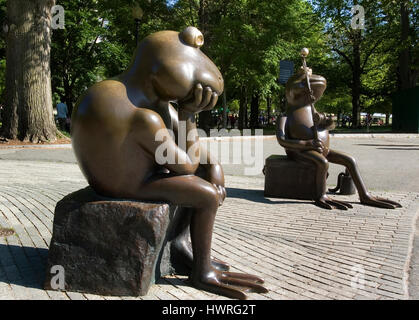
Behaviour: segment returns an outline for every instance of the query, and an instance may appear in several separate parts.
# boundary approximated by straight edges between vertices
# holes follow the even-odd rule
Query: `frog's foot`
[[[199,276],[191,275],[190,280],[195,287],[217,294],[225,296],[230,298],[243,300],[247,298],[246,292],[265,293],[269,291],[263,286],[264,280],[258,277],[253,275],[219,271],[214,269],[212,270]]]
[[[360,198],[361,203],[366,205],[383,208],[390,209],[401,208],[402,206],[398,203],[397,202],[382,198],[378,197],[375,197],[368,195]]]
[[[173,242],[172,246],[172,250],[176,251],[177,258],[179,262],[181,262],[187,266],[188,268],[192,269],[193,263],[193,254],[191,242],[184,238],[180,238],[182,239],[177,239]],[[220,271],[227,271],[231,268],[227,263],[213,257],[211,263],[213,268]]]
[[[317,206],[330,210],[334,209],[334,208],[342,210],[348,210],[348,208],[353,208],[352,205],[346,202],[342,201],[335,200],[330,198],[325,195],[323,195],[323,196],[316,200],[315,203]]]
[[[230,268],[229,264],[214,257],[212,257],[211,263],[213,268],[214,267],[216,270],[223,271],[229,271]]]

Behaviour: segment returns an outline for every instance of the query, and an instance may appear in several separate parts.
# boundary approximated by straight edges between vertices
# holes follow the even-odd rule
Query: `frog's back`
[[[73,112],[71,129],[73,149],[81,169],[89,183],[96,191],[104,195],[119,197],[125,196],[120,191],[124,188],[130,188],[128,183],[138,180],[139,182],[143,179],[142,170],[135,170],[126,161],[134,162],[149,167],[149,160],[132,136],[132,118],[138,109],[131,104],[126,94],[126,88],[120,81],[108,80],[94,85],[81,97]]]

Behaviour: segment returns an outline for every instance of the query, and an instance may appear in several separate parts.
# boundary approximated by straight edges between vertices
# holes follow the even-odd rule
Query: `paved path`
[[[389,191],[412,191],[419,192],[419,146],[419,138],[414,136],[410,138],[394,138],[398,136],[393,134],[391,138],[371,138],[367,135],[359,135],[355,138],[348,137],[344,138],[331,137],[331,146],[335,149],[348,153],[357,159],[360,170],[367,186],[370,190]],[[35,161],[77,163],[70,145],[64,146],[54,146],[39,148],[27,148],[5,149],[0,146],[0,160]],[[257,177],[263,177],[262,170],[264,159],[273,154],[285,154],[283,149],[279,146],[274,137],[264,138],[262,152],[257,153],[260,164],[257,173]],[[243,176],[245,167],[252,167],[253,163],[249,165],[225,164],[224,169],[226,175]],[[218,143],[218,149],[220,154],[223,147],[227,147],[230,153],[229,164],[234,160],[233,156],[240,149],[242,150],[245,146],[240,144],[235,147],[232,142]],[[328,183],[331,186],[336,185],[337,175],[345,169],[341,166],[330,164]]]
[[[228,190],[228,197],[219,211],[215,226],[213,242],[213,255],[232,264],[233,270],[258,274],[265,278],[269,294],[250,294],[251,299],[405,299],[409,297],[408,274],[414,231],[413,227],[419,208],[419,193],[408,191],[400,191],[392,193],[378,192],[373,193],[402,202],[403,209],[387,210],[362,206],[357,203],[356,197],[342,197],[354,203],[354,209],[347,211],[326,211],[316,207],[309,202],[277,199],[267,199],[263,197],[263,178],[227,175],[226,179]],[[0,299],[121,299],[121,297],[106,297],[70,292],[43,291],[41,287],[51,234],[53,212],[56,202],[69,193],[87,185],[76,164],[40,161],[18,161],[10,159],[0,161],[0,226],[13,228],[17,234],[0,240]],[[196,290],[189,286],[184,277],[164,278],[150,290],[149,295],[139,299],[220,299],[224,298]]]

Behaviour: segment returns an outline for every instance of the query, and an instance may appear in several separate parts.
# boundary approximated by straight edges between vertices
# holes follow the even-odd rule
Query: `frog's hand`
[[[306,140],[288,139],[286,136],[286,125],[287,117],[285,116],[281,116],[277,124],[277,130],[276,135],[278,143],[284,148],[291,151],[302,151],[315,150],[322,153],[322,149],[313,144],[313,140]]]
[[[179,107],[190,112],[197,113],[210,110],[214,108],[218,100],[218,94],[209,87],[204,87],[199,83],[194,86],[193,92],[193,97],[184,101],[179,101]]]

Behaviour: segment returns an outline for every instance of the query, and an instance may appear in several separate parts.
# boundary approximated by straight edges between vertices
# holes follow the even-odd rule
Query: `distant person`
[[[57,104],[57,117],[58,123],[60,130],[66,131],[67,129],[67,123],[68,113],[68,109],[66,104],[62,102],[61,102]]]
[[[234,129],[235,128],[235,124],[237,119],[235,115],[233,114],[230,119],[231,127],[231,129]]]

